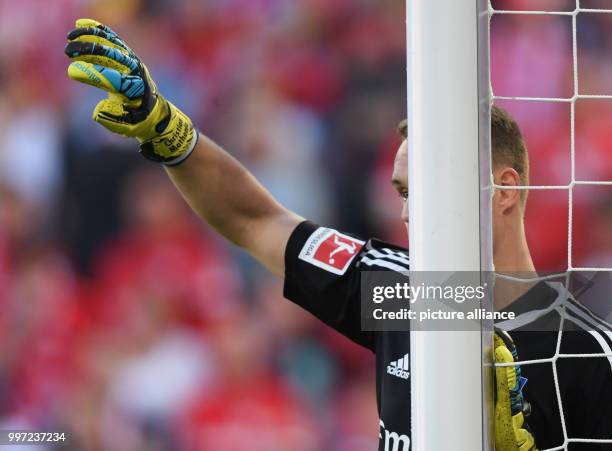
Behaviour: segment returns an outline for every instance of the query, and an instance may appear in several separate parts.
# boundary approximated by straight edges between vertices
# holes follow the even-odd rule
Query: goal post
[[[490,134],[489,43],[488,4],[487,0],[407,0],[407,51],[409,212],[410,270],[411,284],[418,284],[425,271],[459,271],[492,272]],[[412,449],[423,451],[453,450],[458,451],[493,450],[493,400],[491,353],[492,323],[482,324],[482,331],[421,331],[416,321],[411,321],[410,341]]]

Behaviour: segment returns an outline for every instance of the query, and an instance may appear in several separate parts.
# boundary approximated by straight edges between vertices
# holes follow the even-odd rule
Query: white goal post
[[[492,271],[490,137],[489,32],[488,2],[484,0],[407,0],[407,59],[409,187],[409,220],[411,283],[418,283],[421,271]],[[485,451],[493,449],[493,398],[491,357],[492,323],[483,324],[482,331],[419,331],[414,321],[410,333],[412,449],[420,451]]]

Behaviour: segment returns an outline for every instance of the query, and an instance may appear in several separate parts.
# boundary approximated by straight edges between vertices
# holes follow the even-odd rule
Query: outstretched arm
[[[99,102],[93,113],[93,119],[111,131],[139,140],[141,154],[147,158],[164,164],[170,177],[191,207],[195,211],[218,232],[233,243],[245,249],[271,271],[280,276],[284,276],[284,251],[291,232],[303,218],[282,207],[242,165],[208,138],[199,135],[186,115],[160,95],[146,67],[138,57],[114,31],[94,20],[78,19],[74,30],[69,33],[65,52],[72,60],[67,72],[70,78],[107,91],[108,97]]]
[[[284,251],[291,232],[304,219],[281,206],[261,184],[235,159],[212,141],[201,134],[200,138],[188,160],[176,166],[168,166],[166,169],[171,179],[193,210],[218,232],[230,241],[246,250],[272,272],[282,277],[284,273]]]

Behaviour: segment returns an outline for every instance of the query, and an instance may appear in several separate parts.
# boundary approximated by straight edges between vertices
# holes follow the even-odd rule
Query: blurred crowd
[[[394,127],[405,115],[405,3],[393,0],[0,0],[0,429],[66,430],[74,450],[366,451],[376,449],[379,436],[372,357],[282,298],[282,282],[267,274],[251,258],[219,239],[191,213],[160,168],[138,156],[135,143],[112,135],[89,119],[101,92],[66,79],[65,36],[78,17],[92,17],[111,25],[147,63],[163,94],[189,114],[200,129],[240,159],[284,205],[317,222],[364,236],[378,236],[405,246],[407,239],[399,217],[401,202],[388,183],[395,151],[400,142]],[[577,89],[575,93],[571,16],[493,16],[491,32],[491,73],[494,95],[570,98],[576,94],[612,94],[612,14],[579,14],[577,21]],[[516,117],[524,132],[531,156],[531,182],[535,185],[566,185],[573,181],[612,181],[612,100],[577,99],[572,131],[570,102],[498,101]],[[564,271],[568,266],[568,229],[571,233],[571,267],[612,267],[612,186],[576,185],[569,200],[567,190],[531,190],[527,211],[528,240],[538,269]],[[497,9],[533,9],[530,1],[493,1]],[[574,1],[541,0],[539,8],[573,10]]]

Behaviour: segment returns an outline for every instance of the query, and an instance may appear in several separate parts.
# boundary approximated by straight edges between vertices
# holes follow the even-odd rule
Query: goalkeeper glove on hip
[[[536,447],[534,438],[524,418],[530,414],[530,406],[523,396],[522,390],[527,380],[521,376],[520,366],[514,363],[518,360],[516,348],[510,336],[507,332],[496,328],[494,337],[495,359],[496,364],[514,364],[510,366],[496,366],[495,375],[496,381],[495,426],[495,451],[535,451]]]
[[[113,30],[92,19],[78,19],[76,23],[76,28],[69,33],[65,53],[72,61],[68,68],[68,76],[74,80],[94,86],[108,92],[108,97],[97,104],[92,115],[94,120],[113,132],[129,137],[134,137],[139,141],[141,154],[151,160],[174,166],[185,160],[194,149],[198,139],[198,134],[189,118],[180,110],[161,96],[146,67],[136,55]]]

